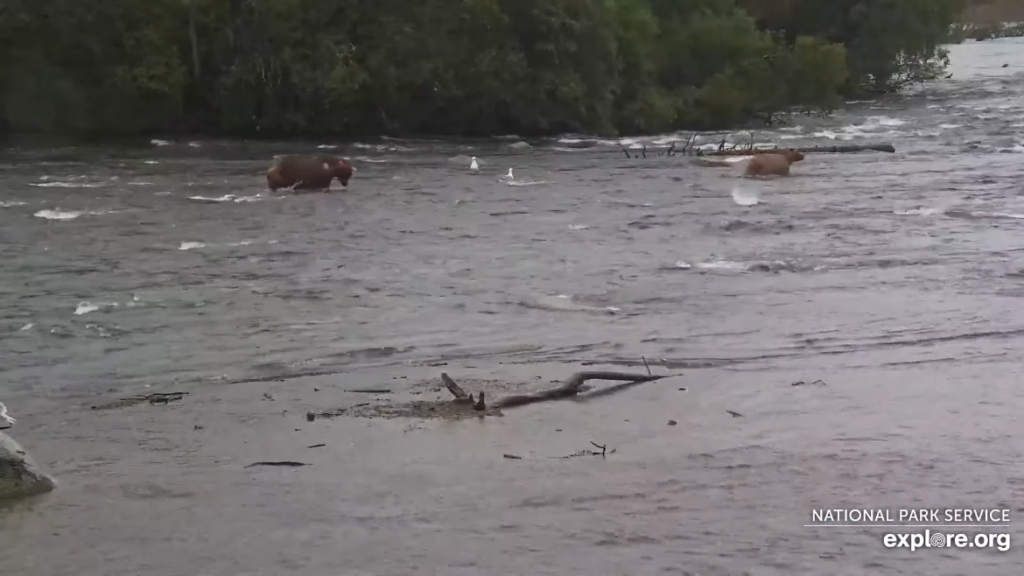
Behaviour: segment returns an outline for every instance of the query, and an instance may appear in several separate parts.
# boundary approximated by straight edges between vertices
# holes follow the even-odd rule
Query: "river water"
[[[737,178],[740,169],[697,167],[681,156],[654,156],[655,146],[686,135],[625,141],[650,145],[647,158],[627,158],[615,141],[580,150],[569,137],[515,150],[511,140],[338,142],[332,151],[351,157],[359,170],[345,194],[270,197],[262,175],[274,154],[314,151],[331,143],[156,142],[129,149],[12,149],[0,154],[0,328],[3,332],[1,398],[19,421],[12,434],[62,483],[52,494],[0,508],[0,564],[3,576],[90,576],[511,574],[848,575],[878,574],[1007,575],[1021,571],[1020,553],[973,549],[887,549],[882,527],[806,527],[815,508],[1009,508],[1011,527],[951,531],[1019,534],[1024,478],[1019,362],[1024,349],[1024,41],[1009,39],[954,46],[952,78],[883,102],[854,102],[833,118],[755,134],[755,141],[797,146],[891,142],[898,153],[809,154],[788,179],[753,181]],[[458,380],[493,379],[527,390],[584,368],[642,372],[642,357],[669,378],[585,402],[553,402],[507,410],[505,416],[459,421],[338,417],[307,422],[304,413],[412,395],[438,399],[441,370]],[[188,391],[181,401],[98,411],[89,408],[133,394]],[[563,458],[593,443],[616,449],[610,455]],[[301,460],[305,468],[244,467],[258,460]],[[393,389],[376,397],[346,391],[360,386]],[[479,175],[467,171],[470,155],[483,164]],[[512,184],[498,179],[513,167]]]

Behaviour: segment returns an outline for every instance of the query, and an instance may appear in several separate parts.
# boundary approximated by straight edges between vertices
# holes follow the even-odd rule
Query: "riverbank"
[[[993,26],[1009,22],[1024,22],[1024,6],[1014,0],[970,0],[960,17],[960,21],[976,26]]]
[[[971,24],[967,23],[955,25],[951,32],[952,39],[957,42],[961,42],[967,39],[972,39],[976,41],[981,41],[1002,38],[1014,38],[1024,36],[1024,23],[1002,22],[994,24]]]

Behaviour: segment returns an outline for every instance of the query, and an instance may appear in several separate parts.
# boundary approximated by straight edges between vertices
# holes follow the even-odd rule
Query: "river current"
[[[777,130],[704,135],[702,142],[743,141],[798,146],[892,143],[897,153],[808,154],[787,179],[739,179],[740,168],[697,167],[685,156],[656,154],[687,134],[599,142],[583,149],[572,136],[513,147],[516,141],[388,140],[360,143],[162,142],[126,148],[8,149],[0,152],[0,367],[0,398],[19,421],[11,433],[61,484],[53,494],[0,507],[0,572],[5,576],[481,575],[1008,575],[1022,572],[1020,552],[971,548],[887,549],[885,532],[923,533],[923,528],[811,527],[813,509],[1009,508],[1009,528],[932,530],[1021,535],[1024,495],[1020,369],[1024,341],[1024,40],[1005,39],[952,46],[952,77],[883,101],[853,102],[829,120],[803,119]],[[645,371],[644,358],[652,370],[676,376],[591,400],[552,402],[506,410],[504,416],[460,421],[339,417],[306,422],[306,412],[388,399],[348,390],[375,387],[437,399],[441,370],[458,380],[501,380],[529,390],[583,369]],[[358,170],[344,194],[269,195],[262,175],[275,154],[319,151],[349,156]],[[128,395],[187,391],[180,401],[99,411],[90,408]],[[257,460],[295,460],[308,467],[244,467]],[[616,450],[605,456],[562,457],[592,447],[591,442]]]

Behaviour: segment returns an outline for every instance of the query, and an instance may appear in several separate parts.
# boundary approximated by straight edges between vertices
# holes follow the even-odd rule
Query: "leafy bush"
[[[953,0],[588,0],[94,0],[4,0],[0,10],[0,100],[0,134],[42,132],[107,136],[165,131],[247,136],[404,134],[415,133],[474,135],[517,133],[525,135],[569,131],[605,134],[658,132],[686,128],[724,128],[754,120],[773,122],[788,110],[827,113],[841,103],[841,93],[859,90],[887,91],[934,75],[944,64],[935,45],[949,33]]]

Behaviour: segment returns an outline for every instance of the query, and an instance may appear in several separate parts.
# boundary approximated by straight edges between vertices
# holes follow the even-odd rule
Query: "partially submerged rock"
[[[42,471],[28,453],[14,440],[0,431],[0,500],[24,497],[50,492],[56,487],[56,480]]]

